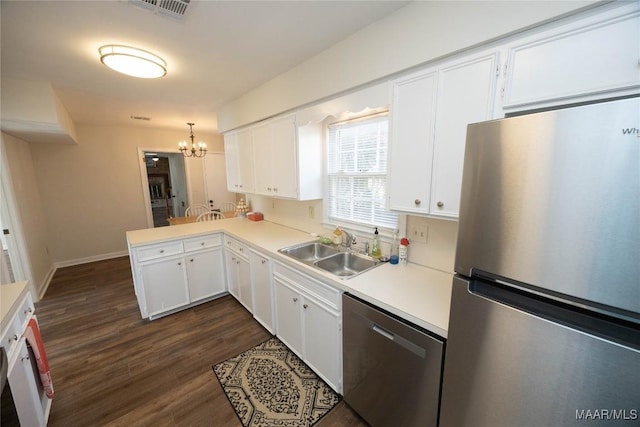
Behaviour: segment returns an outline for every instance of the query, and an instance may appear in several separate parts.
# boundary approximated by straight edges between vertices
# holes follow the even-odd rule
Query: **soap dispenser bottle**
[[[379,234],[377,226],[375,229],[372,245],[371,256],[375,258],[379,258],[381,256],[381,252],[379,242]]]

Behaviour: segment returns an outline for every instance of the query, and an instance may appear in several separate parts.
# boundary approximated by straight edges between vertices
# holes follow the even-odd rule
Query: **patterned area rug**
[[[281,426],[285,427],[312,426],[341,400],[341,396],[336,393],[301,360],[276,338],[272,338],[255,347],[238,355],[213,366],[214,371],[236,413],[244,426]]]

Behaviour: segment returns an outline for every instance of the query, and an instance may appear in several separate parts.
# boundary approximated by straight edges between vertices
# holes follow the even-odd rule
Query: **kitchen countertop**
[[[28,291],[28,281],[22,281],[9,284],[0,285],[0,314],[1,316],[0,331],[4,331],[8,325],[11,316],[15,311],[25,295]]]
[[[127,232],[127,239],[130,247],[155,243],[167,240],[187,238],[214,232],[224,232],[269,255],[275,260],[297,268],[303,272],[335,287],[358,297],[445,338],[447,337],[452,281],[452,274],[413,264],[401,265],[392,265],[387,263],[349,279],[340,279],[330,273],[316,269],[277,252],[281,248],[318,239],[307,233],[267,221],[252,222],[244,218],[231,218],[227,219],[131,231]]]

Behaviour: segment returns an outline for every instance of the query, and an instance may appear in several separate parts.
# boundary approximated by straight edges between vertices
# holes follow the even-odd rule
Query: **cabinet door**
[[[272,159],[272,150],[270,127],[266,124],[257,127],[252,130],[253,146],[253,154],[254,152],[253,162],[255,178],[255,193],[270,196],[273,194]]]
[[[239,301],[240,300],[240,296],[238,278],[238,273],[237,262],[238,256],[234,253],[228,250],[225,254],[226,268],[227,288],[230,294]]]
[[[252,251],[250,253],[251,280],[253,300],[253,315],[269,332],[275,333],[273,314],[273,291],[270,259],[256,252]]]
[[[251,286],[251,279],[250,268],[248,260],[242,257],[238,256],[236,264],[237,270],[237,279],[239,291],[239,300],[245,307],[249,312],[253,311],[252,297]]]
[[[21,338],[18,345],[17,350],[18,354],[17,359],[7,376],[20,424],[23,426],[46,426],[45,414],[47,407],[51,402],[45,395],[41,397],[39,387],[40,379],[35,376],[38,369],[35,363],[35,358],[27,346],[25,338]]]
[[[238,131],[238,164],[240,180],[239,187],[240,192],[253,193],[255,190],[253,166],[253,148],[251,131],[249,130]]]
[[[388,184],[390,208],[401,211],[426,214],[429,208],[429,196],[431,181],[431,171],[433,148],[436,89],[437,74],[433,72],[427,72],[403,78],[392,83],[391,132]]]
[[[237,133],[224,134],[225,157],[227,180],[227,189],[231,192],[240,192],[240,180],[239,157],[240,156],[239,149],[238,137]]]
[[[190,301],[194,302],[207,297],[222,293],[226,290],[222,251],[221,247],[206,251],[189,254],[186,257],[188,285]]]
[[[295,199],[298,195],[297,186],[298,181],[296,127],[295,118],[292,116],[288,116],[270,123],[271,143],[271,157],[273,188],[273,193],[275,196]],[[318,162],[322,162],[319,157]]]
[[[295,290],[284,283],[278,277],[274,277],[276,301],[276,324],[279,339],[301,358],[304,360],[302,340],[302,332],[300,308],[301,302],[299,293]]]
[[[640,47],[640,38],[638,32],[640,25],[640,13],[636,1],[634,5],[613,9],[610,13],[603,14],[518,41],[510,48],[507,80],[505,89],[504,106],[506,110],[530,109],[536,107],[564,104],[590,99],[605,98],[637,92],[640,85],[640,73],[638,66]]]
[[[496,94],[496,84],[499,72],[498,52],[471,59],[445,67],[439,71],[434,146],[431,193],[429,210],[431,215],[435,215],[453,218],[458,217],[467,124],[492,119],[494,101]]]
[[[189,297],[186,279],[186,271],[184,263],[184,258],[180,257],[144,264],[140,266],[140,271],[145,291],[145,295],[148,315],[151,316],[174,309],[189,303]]]
[[[341,327],[340,314],[316,302],[312,298],[305,297],[303,302],[305,355],[305,361],[311,367],[331,386],[337,391],[342,392],[342,368]]]

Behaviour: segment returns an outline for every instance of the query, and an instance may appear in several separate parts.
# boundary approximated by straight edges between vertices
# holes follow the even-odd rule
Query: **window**
[[[330,222],[342,224],[347,223],[369,227],[374,226],[397,229],[397,214],[386,210],[386,186],[388,142],[388,118],[386,113],[330,125],[327,148],[327,167],[328,183],[326,192],[327,214]]]

